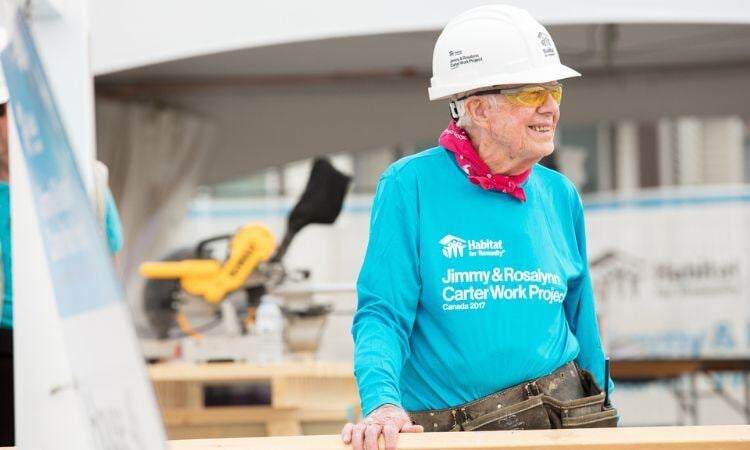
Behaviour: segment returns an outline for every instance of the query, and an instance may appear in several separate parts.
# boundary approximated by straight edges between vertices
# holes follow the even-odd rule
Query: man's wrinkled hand
[[[413,425],[407,413],[402,408],[387,404],[379,407],[371,412],[364,420],[357,424],[347,423],[342,430],[342,439],[345,444],[351,443],[353,450],[378,450],[378,437],[383,434],[385,445],[385,450],[397,450],[398,433],[410,433],[423,432],[423,427],[419,425]]]

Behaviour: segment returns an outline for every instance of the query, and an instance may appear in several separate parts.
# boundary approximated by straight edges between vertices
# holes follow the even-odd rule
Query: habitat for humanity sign
[[[137,341],[120,283],[115,275],[107,249],[84,187],[72,150],[28,26],[23,15],[18,11],[8,47],[2,53],[2,63],[10,93],[10,102],[22,149],[45,250],[69,361],[74,378],[73,387],[87,420],[92,448],[115,449],[165,449],[165,436],[151,386],[137,345]]]
[[[649,193],[627,199],[600,200],[586,204],[586,214],[591,274],[603,338],[608,351],[614,357],[676,357],[691,358],[745,357],[750,349],[750,194],[749,188],[712,188],[704,190],[693,188],[665,193]]]

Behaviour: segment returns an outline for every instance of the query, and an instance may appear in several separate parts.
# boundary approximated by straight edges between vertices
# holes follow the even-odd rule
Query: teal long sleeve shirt
[[[528,201],[522,202],[500,192],[486,190],[470,183],[447,149],[437,147],[397,161],[381,177],[373,203],[368,248],[358,280],[358,306],[352,329],[355,345],[354,365],[364,415],[383,404],[394,404],[410,411],[445,408],[469,402],[510,386],[546,375],[572,360],[592,372],[603,387],[603,354],[597,324],[587,261],[583,210],[579,195],[565,176],[536,164],[524,186]]]

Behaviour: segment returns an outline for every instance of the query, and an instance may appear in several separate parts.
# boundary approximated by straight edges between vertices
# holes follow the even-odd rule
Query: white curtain
[[[172,108],[98,98],[96,107],[97,125],[97,157],[110,167],[110,186],[118,206],[123,226],[125,244],[118,258],[120,271],[124,281],[128,300],[133,310],[137,325],[141,328],[145,323],[142,305],[143,281],[137,272],[141,261],[156,259],[163,255],[168,234],[182,218],[199,180],[213,136],[214,128],[209,120]]]

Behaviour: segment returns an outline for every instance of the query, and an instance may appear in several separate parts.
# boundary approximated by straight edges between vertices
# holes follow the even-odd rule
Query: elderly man
[[[439,138],[439,146],[397,161],[382,176],[374,199],[369,245],[358,283],[359,303],[352,330],[355,342],[355,368],[365,421],[345,426],[341,438],[356,449],[377,450],[381,433],[388,449],[395,449],[398,432],[486,430],[615,426],[617,412],[607,403],[601,386],[613,387],[604,376],[604,356],[599,337],[588,269],[582,203],[572,183],[561,175],[536,163],[553,152],[562,91],[560,80],[581,75],[561,63],[549,33],[525,11],[502,4],[478,7],[456,17],[447,25],[435,44],[430,100],[449,99],[453,120]]]

